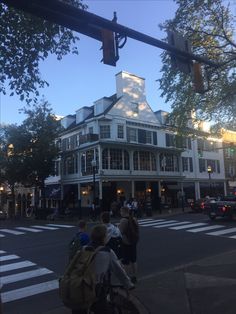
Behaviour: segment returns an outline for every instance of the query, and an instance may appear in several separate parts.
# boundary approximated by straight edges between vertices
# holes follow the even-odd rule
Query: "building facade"
[[[116,75],[116,93],[110,97],[104,97],[96,101],[93,105],[80,108],[75,114],[64,117],[61,121],[64,130],[61,134],[58,143],[61,152],[60,157],[56,162],[56,176],[50,177],[46,180],[46,192],[49,207],[61,206],[79,208],[89,208],[94,200],[100,204],[104,210],[109,208],[114,200],[122,201],[132,198],[143,200],[150,198],[153,208],[157,208],[160,202],[168,204],[172,207],[179,206],[180,198],[187,202],[212,194],[226,194],[225,170],[222,145],[222,140],[218,138],[210,138],[208,132],[203,132],[196,137],[189,136],[181,137],[177,134],[176,129],[168,123],[168,113],[160,110],[156,112],[153,111],[147,101],[145,93],[145,79],[123,71]],[[191,120],[186,122],[186,127],[192,127]],[[211,172],[208,171],[210,166]]]

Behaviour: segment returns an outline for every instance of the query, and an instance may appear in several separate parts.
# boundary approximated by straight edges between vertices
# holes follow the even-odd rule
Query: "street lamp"
[[[96,166],[96,161],[94,158],[91,162],[92,167],[93,179],[93,205],[95,209],[95,205],[96,191],[95,176]]]
[[[212,169],[211,165],[209,165],[207,166],[207,170],[209,177],[209,188],[210,196],[212,196],[211,193],[211,179]]]

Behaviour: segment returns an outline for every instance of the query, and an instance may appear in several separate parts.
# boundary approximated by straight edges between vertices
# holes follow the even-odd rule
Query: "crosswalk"
[[[192,233],[203,233],[207,235],[214,236],[221,236],[226,237],[232,239],[236,239],[236,227],[228,227],[224,225],[214,224],[203,222],[179,221],[178,220],[158,219],[147,218],[145,219],[139,219],[138,222],[141,227],[146,227],[146,228],[150,227],[156,229],[167,228],[171,230],[179,231],[181,230]]]
[[[1,295],[2,303],[7,303],[25,298],[50,291],[58,289],[58,280],[54,272],[44,267],[39,267],[34,263],[28,260],[24,260],[19,256],[14,254],[10,254],[3,250],[0,250],[0,263],[1,291]],[[37,282],[33,281],[36,277]]]
[[[23,235],[27,233],[38,233],[46,231],[50,231],[57,230],[63,228],[70,228],[77,227],[73,225],[59,224],[47,224],[45,225],[33,225],[25,227],[26,226],[19,226],[12,228],[0,228],[0,238],[3,238],[7,236],[8,235]]]

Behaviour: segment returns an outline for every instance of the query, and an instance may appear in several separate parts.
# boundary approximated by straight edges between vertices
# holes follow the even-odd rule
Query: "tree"
[[[31,95],[34,94],[34,101],[39,94],[38,89],[48,84],[40,75],[39,66],[40,62],[46,59],[49,54],[56,54],[58,60],[70,52],[78,54],[78,50],[76,46],[79,38],[70,30],[60,26],[7,6],[6,4],[0,3],[0,66],[1,70],[0,75],[0,92],[6,93],[6,85],[8,85],[11,91],[11,96],[15,93],[20,96],[21,101],[25,99],[29,102],[32,100]],[[85,10],[86,6],[82,4],[80,0],[62,0],[65,2]]]
[[[9,125],[1,128],[0,139],[1,146],[0,157],[0,170],[1,168],[0,177],[0,183],[6,183],[6,181],[9,186],[11,191],[11,199],[10,216],[14,215],[15,209],[15,187],[17,183],[22,183],[29,173],[26,159],[28,147],[28,143],[30,140],[29,134],[25,133],[24,127],[19,127],[15,125]]]
[[[170,54],[166,52],[162,53],[162,59],[163,63],[162,72],[162,76],[159,81],[162,94],[166,101],[171,103],[173,111],[172,115],[175,120],[176,124],[183,128],[186,124],[186,120],[191,112],[196,113],[196,119],[213,120],[216,122],[235,124],[236,114],[236,53],[235,26],[235,18],[230,10],[230,5],[226,6],[222,0],[175,0],[178,6],[175,16],[172,20],[168,20],[159,27],[165,30],[172,30],[181,34],[192,43],[192,53],[199,55],[221,64],[220,68],[211,68],[203,65],[205,89],[203,93],[199,94],[195,92],[194,88],[192,75],[182,73],[177,69],[172,67]]]
[[[58,154],[58,149],[55,142],[60,130],[60,125],[56,118],[53,114],[49,104],[44,100],[39,104],[35,104],[30,108],[26,108],[22,109],[27,116],[20,126],[12,125],[5,126],[1,131],[0,141],[1,147],[0,160],[1,178],[7,181],[11,188],[13,199],[14,201],[14,189],[16,183],[33,186],[41,189],[43,200],[43,207],[45,202],[44,193],[44,182],[46,178],[54,173],[54,162]]]

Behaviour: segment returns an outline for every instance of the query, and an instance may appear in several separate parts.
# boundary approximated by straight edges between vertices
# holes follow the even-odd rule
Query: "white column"
[[[224,194],[226,197],[227,193],[227,185],[225,181],[224,183]]]
[[[195,182],[195,198],[196,200],[200,198],[200,186],[199,182]]]
[[[134,193],[135,195],[134,191],[135,193],[135,187],[133,179],[131,182],[131,188],[132,198],[134,198]]]

